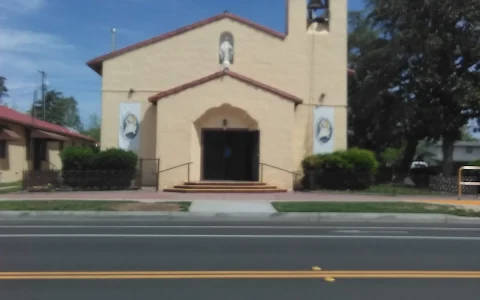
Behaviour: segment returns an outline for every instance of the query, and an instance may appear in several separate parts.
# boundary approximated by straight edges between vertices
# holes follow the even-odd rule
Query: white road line
[[[407,234],[410,232],[406,231],[399,231],[401,230],[396,231],[390,230],[391,231],[383,230],[333,230],[330,232],[334,233],[361,234],[375,233],[376,234],[380,233],[387,234]]]
[[[0,238],[187,238],[228,239],[232,239],[236,238],[241,239],[368,239],[407,240],[446,240],[469,241],[480,241],[480,237],[436,236],[396,236],[374,235],[369,236],[365,235],[199,235],[185,234],[181,235],[167,234],[0,234]]]
[[[141,228],[178,229],[258,229],[277,229],[281,230],[288,229],[317,229],[340,230],[371,230],[375,231],[390,230],[419,231],[480,231],[480,227],[434,227],[405,227],[395,226],[389,227],[381,226],[383,227],[365,226],[257,226],[239,225],[241,226],[229,225],[220,226],[212,225],[145,225],[0,225],[0,229],[3,228],[55,228],[63,229],[74,228],[131,228],[136,228],[143,229]]]

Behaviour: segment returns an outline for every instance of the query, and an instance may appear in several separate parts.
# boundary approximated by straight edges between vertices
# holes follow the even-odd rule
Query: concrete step
[[[285,189],[274,188],[254,189],[247,189],[239,187],[234,189],[231,188],[227,189],[216,188],[212,189],[203,189],[181,188],[177,188],[173,187],[175,188],[168,188],[163,190],[166,192],[189,193],[278,193],[287,192],[287,190]]]
[[[274,189],[278,187],[271,185],[192,185],[186,184],[184,185],[178,185],[174,186],[174,188],[187,189]]]
[[[211,185],[218,186],[266,186],[266,183],[262,182],[248,181],[199,181],[197,182],[185,182],[184,185],[193,185],[198,186],[202,185],[213,186]]]

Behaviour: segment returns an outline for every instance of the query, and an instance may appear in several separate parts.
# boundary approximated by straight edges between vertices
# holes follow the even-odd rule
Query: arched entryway
[[[201,156],[200,160],[201,166],[201,179],[205,180],[250,181],[258,181],[259,177],[259,160],[260,138],[258,127],[258,122],[254,119],[243,109],[226,104],[209,109],[195,121],[195,126],[201,149]]]

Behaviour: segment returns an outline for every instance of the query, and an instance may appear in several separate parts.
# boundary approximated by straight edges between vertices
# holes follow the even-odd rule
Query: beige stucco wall
[[[12,140],[6,141],[7,149],[6,157],[4,159],[0,159],[0,182],[5,183],[19,181],[22,179],[23,171],[26,170],[31,169],[33,166],[32,160],[27,161],[26,151],[27,151],[25,135],[25,128],[20,125],[8,122],[0,121],[0,124],[9,126],[7,127],[16,132],[21,138],[17,140]],[[61,169],[62,165],[60,157],[59,142],[53,141],[47,141],[47,160],[41,162],[41,170],[56,169]],[[86,142],[78,139],[72,139],[74,140],[64,142],[64,148],[71,146],[74,141],[78,146],[87,144]]]
[[[17,140],[11,141],[7,141],[7,151],[5,159],[0,159],[0,181],[4,183],[18,181],[22,179],[23,170],[26,169],[27,165],[26,157],[25,138]],[[13,130],[23,138],[25,134],[24,127],[14,124],[3,122],[0,123],[3,125],[7,125],[9,129]]]
[[[223,68],[218,62],[219,35],[226,30],[234,35],[235,58],[231,70],[299,97],[305,102],[295,108],[292,104],[290,111],[293,115],[291,127],[292,137],[289,147],[292,156],[287,162],[276,166],[281,167],[288,163],[289,170],[299,170],[301,160],[312,152],[313,122],[313,110],[316,105],[335,106],[334,139],[336,149],[345,149],[347,145],[346,123],[347,85],[347,0],[330,1],[331,20],[328,32],[320,32],[306,29],[306,0],[289,0],[288,21],[288,36],[283,40],[272,36],[229,19],[224,19],[149,46],[144,47],[105,61],[103,65],[102,96],[102,139],[101,144],[103,149],[118,146],[119,102],[136,101],[142,103],[143,118],[140,136],[140,157],[159,157],[162,162],[162,170],[167,164],[184,163],[184,159],[196,151],[190,143],[190,148],[167,153],[160,139],[167,138],[172,141],[189,137],[191,139],[191,130],[186,131],[170,127],[168,133],[161,132],[164,113],[162,103],[156,108],[147,102],[148,97],[154,94],[211,74]],[[251,96],[266,95],[258,92],[252,95],[252,89],[239,89],[235,99],[225,98],[221,91],[216,97],[215,91],[210,91],[211,97],[219,99],[214,100],[204,96],[191,95],[195,100],[187,105],[194,105],[197,110],[208,109],[207,104],[219,105],[216,101],[235,104],[236,99],[246,99]],[[268,113],[274,116],[286,112],[277,112],[282,106],[273,105],[268,108]],[[190,111],[178,103],[177,114],[167,117],[180,119],[184,110]],[[167,184],[165,177],[171,177],[170,183],[181,183],[176,181],[177,175],[163,175],[161,187]],[[222,88],[217,83],[206,83],[211,89]],[[208,95],[200,86],[192,90]],[[192,118],[180,122],[189,122],[190,129],[194,126]],[[189,91],[173,97],[183,98]],[[171,137],[172,131],[177,134],[176,138]],[[283,0],[275,5],[284,5]],[[275,159],[274,154],[266,154]],[[261,132],[262,138],[267,133]],[[130,88],[136,92],[129,93]]]
[[[222,128],[222,120],[226,118],[229,128],[260,129],[260,161],[289,170],[293,168],[292,142],[295,119],[294,112],[294,103],[262,90],[253,87],[229,77],[223,77],[161,100],[157,103],[157,147],[158,155],[161,159],[161,169],[166,169],[192,161],[190,181],[201,180],[201,128]],[[165,188],[187,180],[187,168],[183,167],[160,174],[160,187]],[[264,180],[272,184],[291,187],[292,183],[292,174],[265,167]]]

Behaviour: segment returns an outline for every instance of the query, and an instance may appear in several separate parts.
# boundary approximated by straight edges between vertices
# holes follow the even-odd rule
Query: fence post
[[[392,165],[392,183],[391,181],[392,187],[392,192],[393,196],[396,196],[396,189],[395,178],[396,180],[395,172],[395,168],[393,164]]]
[[[264,168],[262,163],[260,163],[260,170],[261,168],[260,172],[261,176],[260,181],[263,182],[263,178]]]
[[[460,200],[462,195],[462,173],[463,167],[460,167],[458,171],[458,200]]]
[[[156,174],[157,172],[156,179],[156,190],[158,193],[159,189],[159,185],[160,171],[160,160],[158,157],[157,162],[157,170]]]
[[[137,186],[140,185],[140,187],[143,186],[143,160],[141,157],[139,160],[139,171],[138,171],[139,173],[137,177],[137,179],[139,182],[138,181]]]

